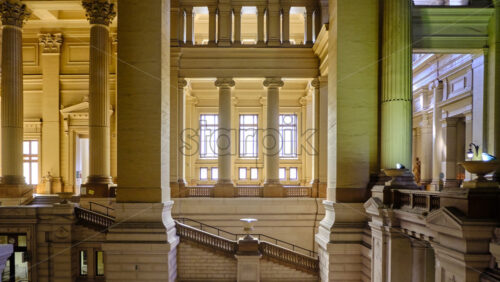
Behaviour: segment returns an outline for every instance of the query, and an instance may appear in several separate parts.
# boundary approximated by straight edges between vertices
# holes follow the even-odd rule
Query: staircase
[[[230,257],[234,258],[238,249],[238,239],[247,234],[235,234],[191,219],[183,218],[175,218],[176,234],[183,240],[192,241]],[[253,234],[251,235],[259,240],[259,250],[264,259],[272,260],[273,262],[291,267],[304,272],[316,275],[319,275],[319,260],[315,252],[275,238],[262,234]],[[75,207],[75,216],[80,224],[101,232],[106,232],[115,222],[115,218],[100,212],[90,210],[79,207]]]
[[[60,196],[54,195],[34,195],[32,199],[29,199],[31,200],[25,204],[28,205],[50,205],[61,202],[61,198],[58,197]],[[75,203],[79,202],[79,196],[73,196],[70,200],[70,201]]]

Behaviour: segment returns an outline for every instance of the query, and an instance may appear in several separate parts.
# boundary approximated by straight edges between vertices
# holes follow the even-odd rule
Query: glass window
[[[251,168],[250,171],[250,179],[253,180],[257,180],[258,178],[258,168]]]
[[[96,276],[104,276],[104,263],[103,252],[101,251],[96,251]]]
[[[240,180],[244,180],[247,179],[247,169],[245,168],[239,168],[239,178]]]
[[[81,250],[80,253],[80,275],[83,276],[87,276],[88,272],[87,257],[87,251],[83,250]]]
[[[204,167],[203,167],[201,168],[200,169],[200,174],[199,176],[200,180],[207,180],[208,178],[208,168]]]
[[[218,114],[201,114],[200,117],[200,158],[218,158],[217,141],[218,119]]]
[[[217,180],[218,178],[218,169],[217,167],[213,167],[212,169],[211,167],[211,179],[213,180]]]
[[[279,168],[279,179],[282,180],[286,180],[286,168]]]
[[[256,158],[258,153],[258,115],[240,115],[240,128],[239,126],[240,133],[239,138],[240,136],[239,144],[240,142],[240,158]]]
[[[282,114],[279,119],[280,133],[280,142],[281,146],[280,151],[280,157],[285,158],[297,158],[297,115],[293,114]]]
[[[26,183],[34,185],[38,184],[38,146],[39,142],[36,140],[25,140],[23,143],[23,174],[25,178]]]
[[[289,170],[289,176],[290,180],[297,180],[298,178],[298,172],[297,174],[298,169],[295,167],[291,167]]]

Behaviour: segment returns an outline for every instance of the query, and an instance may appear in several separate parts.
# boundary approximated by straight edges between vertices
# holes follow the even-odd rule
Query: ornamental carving
[[[27,20],[31,13],[27,8],[25,4],[23,4],[19,1],[15,0],[0,0],[0,6],[1,20],[3,25],[11,25],[13,26],[22,27],[23,23]]]
[[[108,26],[114,18],[116,14],[113,3],[110,3],[106,0],[83,0],[82,5],[86,11],[86,16],[90,23],[91,24],[100,24]]]
[[[46,33],[48,34],[40,34],[39,37],[39,43],[42,48],[43,48],[43,53],[59,53],[60,51],[60,47],[62,43],[62,36],[60,33],[54,34]]]
[[[284,85],[283,79],[282,81],[281,78],[277,77],[272,77],[274,78],[266,78],[263,83],[263,86],[268,87],[275,87],[275,88],[279,87],[283,87]]]
[[[215,82],[215,86],[218,87],[231,87],[235,86],[235,81],[231,78],[218,78]]]
[[[311,86],[315,88],[315,89],[319,89],[320,87],[320,83],[319,79],[315,78],[317,79],[313,79],[311,82]]]
[[[178,83],[178,88],[181,89],[182,89],[187,86],[187,80],[183,78],[179,78]]]

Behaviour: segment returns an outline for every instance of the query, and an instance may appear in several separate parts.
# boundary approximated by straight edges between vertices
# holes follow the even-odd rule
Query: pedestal
[[[248,236],[238,241],[238,250],[235,256],[237,260],[237,282],[256,282],[260,281],[260,260],[262,256],[259,251],[259,244],[258,240],[252,237]]]

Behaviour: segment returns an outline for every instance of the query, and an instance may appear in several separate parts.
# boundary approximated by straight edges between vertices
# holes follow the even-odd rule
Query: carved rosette
[[[283,87],[284,85],[284,83],[282,79],[278,77],[274,77],[272,78],[266,78],[263,83],[263,86],[272,88],[276,88]]]
[[[18,27],[22,27],[23,23],[27,20],[31,13],[27,8],[25,4],[23,4],[19,1],[15,0],[0,0],[0,8],[1,20],[3,25],[9,25]]]
[[[218,78],[215,82],[215,86],[218,87],[227,87],[225,88],[234,87],[235,85],[235,81],[231,78]]]
[[[60,51],[60,47],[62,43],[62,36],[60,33],[54,34],[47,33],[45,34],[40,34],[39,37],[39,44],[43,49],[43,53],[59,53]]]
[[[86,11],[86,16],[90,23],[91,24],[100,24],[108,26],[114,18],[116,14],[113,3],[110,3],[106,0],[83,0],[82,5]]]

